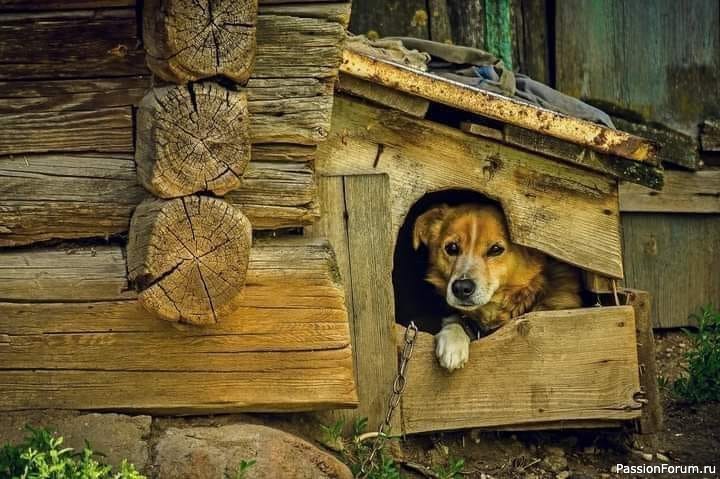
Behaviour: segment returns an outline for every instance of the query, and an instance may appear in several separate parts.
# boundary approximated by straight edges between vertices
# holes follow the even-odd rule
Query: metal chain
[[[384,431],[391,427],[391,421],[395,410],[399,404],[403,392],[407,382],[407,369],[409,361],[412,355],[418,329],[414,322],[411,322],[405,331],[404,342],[405,342],[400,361],[399,369],[393,384],[393,390],[388,401],[388,406],[386,416],[384,421],[380,426],[369,454],[362,463],[359,473],[356,477],[359,479],[366,479],[371,470],[373,462],[376,455],[382,448],[387,437]]]

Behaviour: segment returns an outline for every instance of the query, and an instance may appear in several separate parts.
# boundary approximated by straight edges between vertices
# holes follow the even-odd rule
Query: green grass
[[[36,429],[28,428],[29,432],[22,443],[15,445],[7,444],[0,448],[0,478],[7,479],[146,479],[143,475],[137,472],[133,465],[123,461],[119,469],[115,472],[112,466],[104,464],[101,460],[102,455],[93,451],[88,443],[81,452],[76,452],[71,448],[62,448],[63,438],[46,429]]]
[[[686,372],[672,384],[672,393],[678,398],[693,403],[720,401],[720,313],[710,305],[701,309],[700,314],[691,316],[697,323],[697,330],[684,330],[691,343],[691,349],[685,354],[688,364]]]

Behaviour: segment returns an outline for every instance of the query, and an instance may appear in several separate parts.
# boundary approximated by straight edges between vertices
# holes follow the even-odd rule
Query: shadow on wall
[[[435,334],[440,330],[442,318],[452,314],[452,310],[447,306],[443,297],[425,279],[428,263],[428,250],[423,244],[418,251],[413,250],[412,241],[413,227],[417,218],[423,213],[436,205],[444,203],[453,206],[465,203],[487,203],[500,204],[473,190],[453,189],[427,193],[411,207],[399,231],[394,253],[392,278],[395,297],[395,306],[396,322],[405,326],[414,320],[420,330]]]

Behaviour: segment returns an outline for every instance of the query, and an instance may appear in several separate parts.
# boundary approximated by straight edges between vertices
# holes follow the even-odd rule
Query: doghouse
[[[638,418],[649,433],[659,420],[647,294],[617,289],[615,281],[623,277],[617,194],[620,179],[659,188],[662,176],[649,141],[341,49],[349,3],[220,0],[212,13],[199,2],[146,0],[140,9],[130,0],[86,10],[55,2],[51,11],[40,2],[11,2],[0,8],[0,50],[13,59],[0,72],[4,87],[0,97],[0,277],[0,410],[67,409],[193,414],[245,411],[301,411],[355,407],[375,428],[382,419],[397,367],[396,337],[411,318],[404,280],[414,277],[406,234],[414,216],[433,201],[483,196],[503,205],[513,239],[585,270],[588,308],[529,314],[474,344],[472,364],[448,377],[435,366],[430,333],[419,334],[396,426],[407,433],[465,427],[523,428],[615,425]],[[440,104],[463,122],[446,125],[433,110]],[[333,104],[338,67],[342,74]]]

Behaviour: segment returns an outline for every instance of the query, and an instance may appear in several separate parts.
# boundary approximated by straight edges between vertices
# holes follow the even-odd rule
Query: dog
[[[511,242],[504,215],[499,207],[492,204],[467,203],[458,206],[438,205],[418,216],[413,229],[413,246],[416,251],[423,245],[427,246],[429,266],[426,279],[445,299],[448,305],[458,313],[443,319],[442,328],[435,338],[435,352],[441,366],[451,372],[464,366],[468,360],[470,337],[465,328],[466,320],[471,320],[481,333],[487,333],[500,327],[508,321],[529,311],[581,308],[579,271],[540,252]]]

